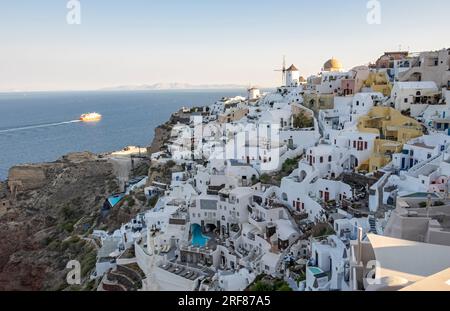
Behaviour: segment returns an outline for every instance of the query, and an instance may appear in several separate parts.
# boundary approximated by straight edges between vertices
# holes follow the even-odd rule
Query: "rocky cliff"
[[[183,124],[187,125],[190,124],[190,120],[192,115],[189,113],[183,113],[181,110],[171,115],[170,119],[165,123],[161,125],[156,128],[153,141],[151,145],[148,149],[149,154],[154,153],[161,151],[164,147],[165,143],[170,139],[174,125],[179,124]]]
[[[65,288],[66,263],[71,260],[79,260],[82,264],[82,271],[85,277],[95,265],[95,250],[93,245],[83,238],[93,229],[101,225],[99,218],[101,208],[106,197],[119,190],[111,163],[89,153],[69,154],[54,163],[16,166],[10,170],[8,184],[2,182],[0,199],[9,205],[0,215],[0,290],[56,290]]]
[[[115,162],[88,152],[70,154],[53,163],[22,165],[11,168],[9,173],[8,182],[0,182],[0,290],[57,290],[72,289],[66,283],[67,263],[72,260],[80,260],[83,280],[82,286],[74,289],[95,289],[95,284],[89,280],[89,275],[95,266],[97,245],[88,237],[94,229],[111,230],[119,228],[121,224],[129,222],[137,214],[150,207],[143,193],[137,193],[127,197],[114,209],[105,216],[100,212],[104,202],[107,197],[122,190],[118,181],[124,178],[124,170],[118,170]],[[189,122],[189,118],[175,113],[168,122],[156,128],[153,143],[148,149],[149,153],[159,152],[170,137],[173,124]],[[141,176],[155,171],[148,161],[143,161],[135,168],[134,175]],[[170,170],[166,170],[169,177]]]

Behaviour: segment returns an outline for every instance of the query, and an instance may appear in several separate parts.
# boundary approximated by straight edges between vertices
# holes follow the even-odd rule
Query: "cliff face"
[[[173,126],[174,125],[170,122],[167,123],[159,126],[155,129],[155,134],[151,147],[148,148],[148,153],[150,154],[155,153],[160,151],[165,143],[169,140]]]
[[[53,290],[65,288],[66,263],[77,258],[82,264],[82,271],[87,275],[95,262],[95,250],[91,244],[83,240],[82,236],[98,226],[100,210],[106,197],[118,191],[118,187],[111,164],[89,153],[69,155],[53,163],[18,166],[11,169],[7,186],[4,182],[0,187],[0,201],[9,203],[0,214],[0,290]]]
[[[174,125],[179,124],[183,124],[187,125],[190,124],[191,115],[183,113],[180,111],[171,115],[170,119],[165,123],[159,126],[155,129],[155,133],[153,141],[151,145],[148,149],[148,154],[156,153],[162,150],[167,141],[170,139]]]
[[[69,288],[66,282],[67,263],[72,260],[80,260],[84,289],[96,289],[89,279],[89,274],[95,266],[96,258],[96,249],[91,240],[87,239],[93,229],[110,230],[117,229],[122,223],[126,223],[149,206],[145,198],[135,194],[126,198],[118,207],[110,211],[108,215],[101,215],[100,211],[105,199],[110,195],[122,191],[117,181],[127,175],[122,171],[116,176],[117,170],[113,166],[112,162],[87,152],[66,155],[56,162],[16,166],[10,169],[8,182],[0,183],[0,290],[61,290]],[[156,128],[154,140],[148,151],[152,153],[159,152],[170,137],[173,125],[180,121],[188,122],[175,114],[167,123]],[[137,168],[135,174],[140,176],[154,171],[146,161]]]

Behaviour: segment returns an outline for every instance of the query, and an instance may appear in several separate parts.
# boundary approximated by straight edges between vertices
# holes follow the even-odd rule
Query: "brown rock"
[[[16,191],[26,191],[38,189],[42,187],[46,184],[46,165],[21,165],[13,167],[9,170],[8,185],[11,192],[13,193]]]

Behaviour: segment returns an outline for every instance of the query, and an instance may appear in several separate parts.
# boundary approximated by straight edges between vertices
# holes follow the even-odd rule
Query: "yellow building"
[[[224,124],[225,123],[230,123],[241,120],[243,118],[248,115],[249,111],[249,109],[248,108],[244,108],[236,107],[237,108],[232,108],[226,111],[225,113],[218,116],[218,123]]]
[[[372,172],[377,170],[385,166],[391,162],[392,158],[392,154],[401,152],[405,143],[412,139],[423,135],[423,130],[421,124],[415,120],[405,116],[395,109],[388,107],[374,107],[367,115],[360,118],[358,125],[358,130],[362,132],[378,134],[379,136],[375,143],[373,154],[370,159],[361,165],[360,169]]]
[[[393,87],[388,78],[386,73],[384,72],[371,72],[369,75],[368,79],[364,82],[364,86],[370,88],[375,92],[377,92],[381,93],[385,96],[390,96]]]
[[[303,95],[304,101],[304,106],[312,110],[317,113],[321,110],[326,109],[333,109],[334,107],[334,94],[322,94],[322,95],[315,93],[310,94],[306,93]]]

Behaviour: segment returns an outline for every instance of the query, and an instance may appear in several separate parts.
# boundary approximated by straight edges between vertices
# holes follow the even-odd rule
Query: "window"
[[[408,98],[405,98],[404,101],[404,103],[408,103]]]
[[[332,162],[332,157],[331,154],[328,158],[328,162]]]
[[[320,163],[323,163],[324,162],[324,158],[322,157],[320,157]]]

